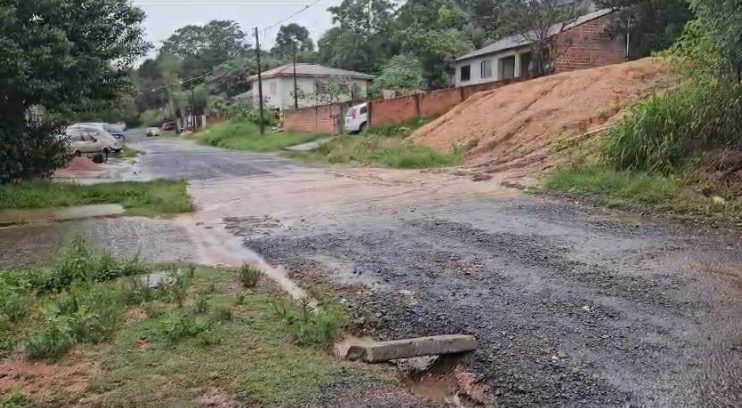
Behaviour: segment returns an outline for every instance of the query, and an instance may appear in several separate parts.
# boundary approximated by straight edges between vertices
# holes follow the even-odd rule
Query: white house
[[[366,74],[313,64],[296,63],[296,83],[298,90],[298,104],[300,108],[335,102],[340,102],[367,98],[369,84],[374,77]],[[262,73],[263,97],[265,105],[270,108],[285,109],[293,109],[295,104],[294,93],[294,64],[287,64]],[[258,78],[255,74],[249,78],[252,89],[253,100],[257,104],[259,100],[258,83]]]

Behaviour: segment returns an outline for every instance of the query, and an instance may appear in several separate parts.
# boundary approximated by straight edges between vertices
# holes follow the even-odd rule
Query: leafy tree
[[[277,35],[275,47],[270,51],[274,54],[279,55],[291,55],[295,51],[314,51],[314,44],[306,27],[293,23],[291,24],[281,26]]]
[[[687,22],[694,17],[687,0],[598,0],[597,4],[601,7],[608,7],[619,8],[620,16],[610,28],[614,35],[624,35],[628,31],[631,37],[630,58],[640,58],[648,56],[653,52],[669,48],[681,35]]]
[[[724,73],[732,75],[737,82],[742,82],[742,2],[738,0],[691,0],[691,6],[697,15],[721,54]]]
[[[135,60],[146,52],[148,45],[143,39],[141,24],[145,14],[126,0],[49,0],[42,1],[5,0],[0,5],[0,101],[0,179],[0,183],[49,174],[54,168],[64,164],[63,151],[49,129],[29,129],[25,122],[25,113],[32,105],[42,105],[51,111],[58,111],[86,100],[114,100],[125,90],[129,81],[129,68]]]
[[[393,3],[388,0],[343,0],[339,6],[329,8],[328,11],[333,14],[333,23],[339,23],[341,28],[358,33],[369,35],[381,32],[389,26],[393,19]]]
[[[386,89],[392,89],[396,90],[400,89],[415,90],[421,89],[425,87],[426,82],[422,74],[422,66],[419,60],[413,56],[405,55],[398,55],[389,60],[384,66],[380,75],[375,79],[371,92],[377,94]]]
[[[189,25],[179,29],[163,43],[161,52],[172,56],[180,60],[182,64],[181,73],[183,78],[192,78],[207,73],[214,67],[232,58],[238,57],[250,48],[246,41],[246,35],[241,29],[237,22],[226,20],[214,20],[203,26]]]

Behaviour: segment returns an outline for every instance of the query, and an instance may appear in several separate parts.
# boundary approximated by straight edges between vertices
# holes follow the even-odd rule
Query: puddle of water
[[[281,266],[275,267],[269,264],[257,253],[243,246],[242,240],[238,237],[231,234],[222,227],[216,227],[212,225],[208,228],[195,222],[192,215],[184,215],[176,218],[176,222],[186,230],[191,237],[197,249],[197,263],[208,265],[235,267],[239,267],[247,263],[261,270],[265,276],[276,283],[295,300],[310,299],[310,307],[316,308],[316,302],[310,298],[306,292],[288,277],[287,271]]]
[[[95,205],[59,208],[27,209],[12,209],[0,211],[0,226],[45,222],[62,221],[118,215],[125,213],[125,209],[120,204],[103,204],[101,205]]]

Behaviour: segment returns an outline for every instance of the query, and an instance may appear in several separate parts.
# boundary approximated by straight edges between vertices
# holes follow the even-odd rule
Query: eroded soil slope
[[[636,101],[667,88],[671,82],[667,66],[657,59],[648,58],[628,63],[572,72],[535,79],[480,93],[473,96],[443,116],[420,129],[410,136],[411,141],[445,151],[457,144],[464,144],[475,138],[479,141],[478,146],[469,153],[468,164],[475,166],[481,166],[493,170],[503,170],[521,167],[543,167],[549,165],[549,144],[560,137],[579,134],[605,126],[625,114],[626,108]]]

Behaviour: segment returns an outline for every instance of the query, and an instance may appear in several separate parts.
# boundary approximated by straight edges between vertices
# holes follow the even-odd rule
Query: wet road
[[[193,215],[172,219],[115,219],[65,223],[14,234],[0,229],[0,257],[13,252],[20,236],[26,249],[43,247],[41,236],[81,229],[95,232],[98,242],[123,253],[139,252],[152,260],[184,259],[213,264],[238,264],[244,260],[265,259],[271,267],[305,285],[330,285],[354,308],[354,331],[386,338],[463,332],[477,335],[482,347],[463,364],[490,391],[497,407],[725,407],[742,406],[742,243],[736,233],[663,225],[557,199],[529,196],[500,187],[498,179],[477,183],[449,172],[403,172],[395,170],[311,167],[268,155],[224,151],[169,139],[148,139],[132,136],[134,145],[144,152],[137,165],[144,177],[187,178],[198,211]],[[353,406],[400,406],[373,402],[373,398],[355,402]]]

